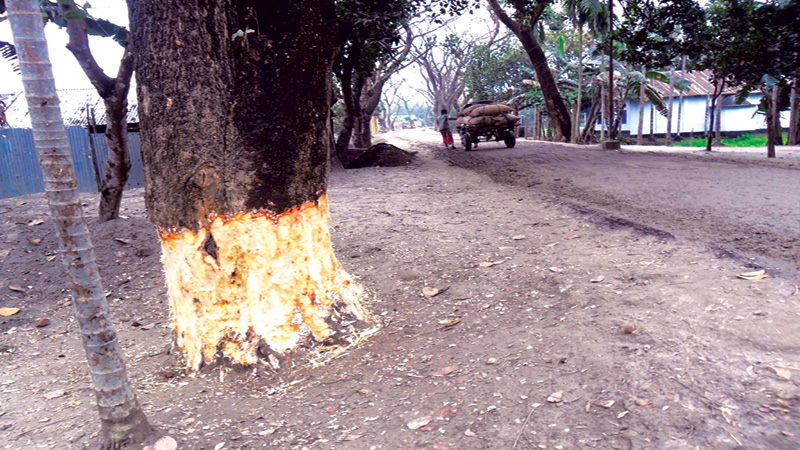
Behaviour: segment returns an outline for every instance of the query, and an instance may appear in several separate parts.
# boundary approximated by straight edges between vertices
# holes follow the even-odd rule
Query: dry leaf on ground
[[[10,316],[15,314],[19,312],[21,308],[7,307],[2,307],[4,308],[0,308],[0,316]]]
[[[764,278],[769,277],[768,276],[763,269],[761,270],[746,272],[744,272],[737,275],[737,278],[748,280],[760,280]]]
[[[425,416],[408,422],[407,427],[410,429],[415,430],[420,428],[426,425],[432,421],[432,417],[430,416]]]
[[[777,366],[767,365],[766,368],[776,374],[780,378],[786,380],[791,380],[791,372],[787,367]]]

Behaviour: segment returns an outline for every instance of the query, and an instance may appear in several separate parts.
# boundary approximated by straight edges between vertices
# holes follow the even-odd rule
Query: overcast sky
[[[68,37],[65,29],[61,29],[52,23],[47,23],[45,31],[57,89],[93,88],[73,56],[66,48]],[[96,59],[108,76],[115,77],[119,66],[119,61],[123,54],[122,47],[109,38],[90,37],[90,46]],[[90,12],[94,17],[106,19],[116,24],[124,26],[128,26],[127,11],[125,0],[92,0]],[[22,90],[21,76],[13,72],[6,60],[0,59],[0,93],[18,92]],[[10,25],[7,19],[0,24],[0,41],[14,42]]]

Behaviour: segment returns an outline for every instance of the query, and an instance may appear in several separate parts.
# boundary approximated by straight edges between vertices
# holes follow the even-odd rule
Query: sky
[[[92,88],[91,84],[71,53],[65,48],[68,41],[66,29],[62,29],[49,22],[45,27],[45,32],[47,41],[57,89],[69,89]],[[123,50],[121,46],[109,38],[95,37],[90,37],[90,47],[94,56],[98,63],[110,77],[116,76]],[[126,0],[92,0],[89,12],[95,17],[106,19],[116,24],[124,26],[128,25]],[[13,72],[9,64],[4,60],[0,58],[0,93],[21,92],[22,88],[21,76]],[[7,20],[0,23],[0,41],[13,42],[10,24]]]

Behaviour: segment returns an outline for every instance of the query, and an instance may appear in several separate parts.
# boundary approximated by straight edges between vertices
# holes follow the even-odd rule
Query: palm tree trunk
[[[607,125],[609,122],[609,106],[608,91],[607,86],[604,82],[602,85],[601,92],[602,103],[601,122],[600,139],[604,140],[606,136]]]
[[[573,122],[573,126],[572,143],[577,143],[580,139],[580,122],[582,99],[582,86],[583,72],[582,68],[583,54],[582,55],[583,47],[583,27],[581,24],[578,28],[578,53],[579,57],[578,66],[578,81],[575,112]]]
[[[639,113],[638,120],[637,141],[637,145],[643,145],[643,128],[644,112],[645,102],[646,94],[645,96],[646,80],[640,84],[639,101]],[[642,67],[642,73],[646,75],[646,68]]]
[[[672,138],[671,134],[672,130],[673,105],[674,95],[674,78],[675,74],[674,65],[672,65],[670,72],[669,93],[669,97],[667,113],[666,141],[666,146],[671,146],[672,142]]]
[[[677,121],[677,139],[681,141],[682,124],[682,120],[684,101],[684,90],[682,89],[679,94],[678,116]],[[681,73],[685,78],[686,72],[686,57],[685,54],[682,58],[682,66]]]
[[[93,250],[77,191],[77,185],[68,142],[61,115],[46,44],[38,0],[9,0],[7,4],[13,33],[17,43],[25,93],[31,117],[40,164],[44,177],[46,195],[60,241],[61,259],[68,272],[67,282],[72,294],[75,311],[94,384],[101,423],[103,449],[117,449],[134,442],[141,442],[154,432],[140,407],[128,378],[108,309]]]

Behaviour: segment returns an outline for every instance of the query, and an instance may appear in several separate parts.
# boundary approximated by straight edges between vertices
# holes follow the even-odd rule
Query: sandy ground
[[[766,162],[751,158],[613,152],[521,141],[513,151],[488,143],[473,152],[445,151],[432,131],[413,131],[392,136],[391,143],[418,152],[419,161],[405,167],[360,169],[333,173],[329,192],[334,246],[343,265],[370,289],[366,303],[383,329],[365,342],[326,363],[277,378],[264,364],[240,372],[219,367],[188,375],[179,354],[170,352],[171,334],[156,236],[145,215],[141,190],[127,192],[122,220],[91,227],[112,312],[139,398],[152,422],[186,449],[793,449],[800,448],[798,321],[800,315],[796,250],[788,247],[798,235],[796,197],[778,193],[796,191],[799,168],[790,161]],[[21,308],[15,315],[0,317],[0,449],[81,449],[93,447],[100,428],[83,353],[63,283],[63,269],[53,256],[57,245],[42,195],[0,200],[4,230],[0,243],[0,307]],[[756,187],[744,182],[738,203],[723,195],[736,180],[752,180]],[[769,276],[752,281],[736,275],[763,267]],[[86,195],[89,212],[96,210],[97,196]],[[48,318],[50,325],[35,327],[36,318]]]

